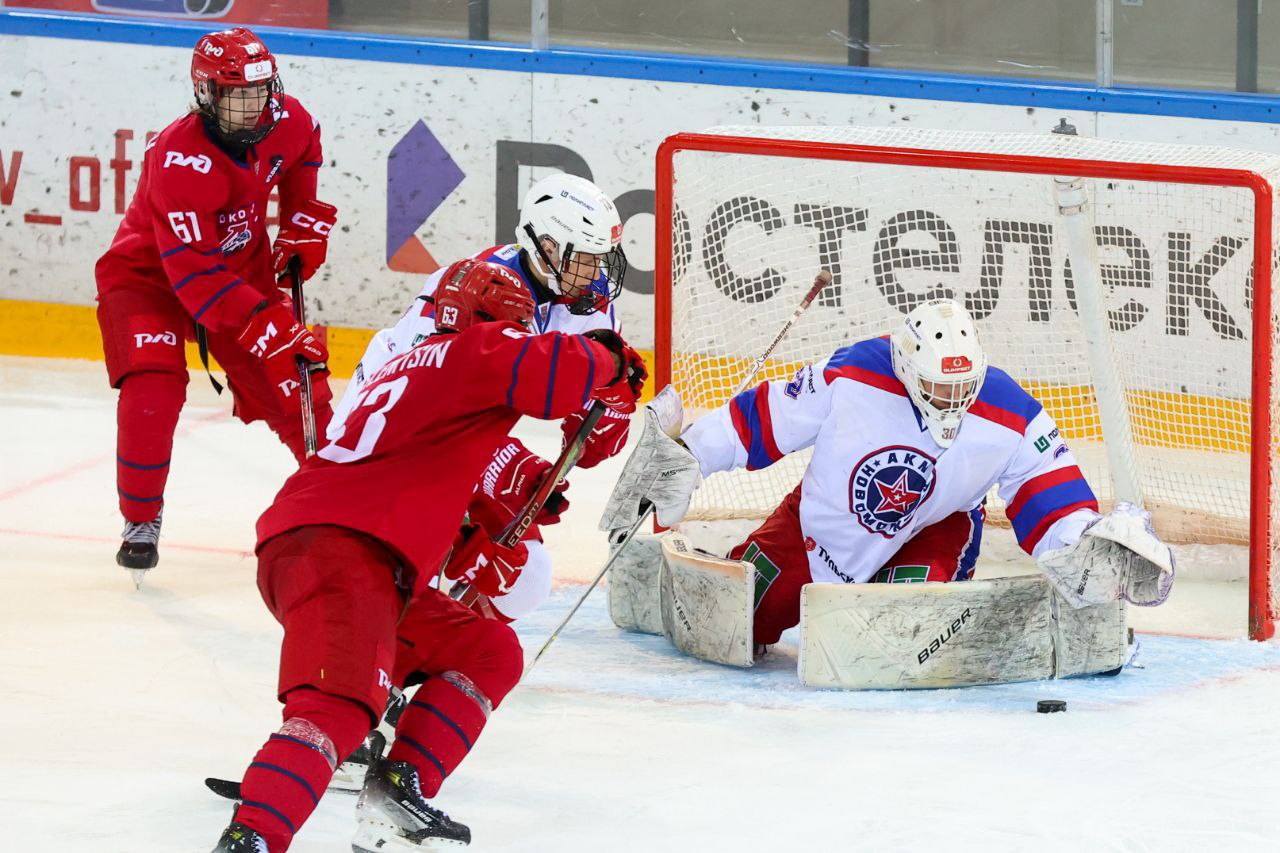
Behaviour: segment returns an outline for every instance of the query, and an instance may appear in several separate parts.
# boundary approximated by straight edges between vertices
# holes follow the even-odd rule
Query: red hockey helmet
[[[224,142],[243,147],[258,143],[270,133],[282,108],[282,92],[275,59],[263,42],[250,29],[238,27],[204,35],[195,46],[191,68],[191,75],[198,106],[208,125]]]
[[[467,259],[453,263],[445,272],[434,295],[437,330],[460,333],[476,323],[499,321],[514,322],[528,328],[534,315],[535,303],[529,289],[519,276],[507,268],[497,264],[473,259]]]

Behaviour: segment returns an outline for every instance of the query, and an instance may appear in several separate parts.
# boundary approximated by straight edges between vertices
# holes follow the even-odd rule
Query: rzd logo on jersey
[[[899,446],[891,446],[870,453],[855,465],[850,480],[850,511],[865,529],[891,539],[908,524],[916,511],[933,490],[936,460],[914,448]]]

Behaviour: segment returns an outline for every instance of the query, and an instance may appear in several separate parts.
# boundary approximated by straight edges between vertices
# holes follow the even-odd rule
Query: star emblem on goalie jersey
[[[916,448],[901,446],[890,446],[868,453],[853,469],[850,480],[850,511],[869,532],[892,538],[906,526],[933,489],[936,460]]]
[[[880,493],[880,504],[872,511],[879,513],[890,511],[904,513],[920,498],[920,492],[912,491],[909,487],[905,470],[893,485],[888,485],[877,479],[874,484]]]

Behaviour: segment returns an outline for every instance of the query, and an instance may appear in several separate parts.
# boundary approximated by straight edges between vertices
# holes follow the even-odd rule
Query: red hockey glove
[[[247,351],[261,359],[266,377],[286,409],[298,407],[298,357],[312,365],[311,371],[323,370],[328,357],[327,348],[302,324],[297,322],[287,307],[280,302],[260,309],[251,315],[246,326],[237,340]]]
[[[312,199],[292,214],[287,222],[281,225],[273,249],[272,265],[274,273],[281,285],[286,287],[291,284],[285,277],[290,261],[295,257],[300,259],[300,278],[306,282],[325,261],[327,254],[327,240],[336,221],[337,210],[334,206]]]
[[[586,337],[590,338],[605,346],[621,359],[623,369],[611,385],[595,389],[592,396],[605,404],[608,408],[620,413],[629,414],[636,410],[636,402],[642,391],[648,373],[641,356],[616,333],[610,330],[593,330],[585,333]]]
[[[463,527],[444,569],[445,576],[451,580],[466,583],[475,591],[491,597],[504,594],[510,590],[528,559],[528,551],[524,543],[519,543],[513,548],[506,548],[492,541],[483,527],[479,525],[468,525]]]
[[[509,519],[518,516],[534,492],[551,470],[552,465],[527,449],[519,440],[512,438],[495,453],[484,474],[481,484],[481,492],[502,506]],[[535,524],[542,526],[556,524],[570,503],[565,495],[569,485],[566,479],[557,485],[535,519]]]
[[[578,461],[576,467],[586,469],[591,468],[603,461],[616,455],[625,447],[629,432],[630,416],[607,408],[589,436]],[[562,449],[572,440],[586,417],[587,409],[564,418],[562,425]]]

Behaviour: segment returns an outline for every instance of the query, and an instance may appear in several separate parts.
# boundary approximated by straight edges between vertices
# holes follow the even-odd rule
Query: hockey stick
[[[544,643],[538,652],[526,667],[522,678],[527,676],[590,594],[603,578],[626,545],[654,510],[653,505],[647,501],[642,501],[638,518],[620,539],[615,543],[613,552],[603,567]],[[733,396],[737,396],[749,387],[778,346],[820,293],[832,280],[832,273],[824,268],[819,271],[810,289],[770,344],[753,363]]]
[[[315,455],[318,446],[314,413],[310,368],[305,359],[299,357],[297,361],[299,374],[301,412],[305,454],[308,458]],[[288,264],[287,274],[290,279],[295,318],[302,325],[306,325],[304,300],[300,270],[302,260],[295,255]]]
[[[556,487],[577,463],[594,428],[603,415],[606,407],[601,401],[595,401],[583,422],[519,513],[507,524],[494,541],[505,548],[513,548],[518,544],[552,495]],[[469,607],[481,596],[466,583],[459,583],[452,587],[449,593],[449,597]]]

